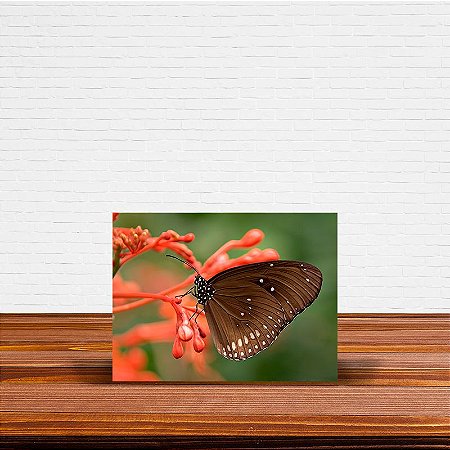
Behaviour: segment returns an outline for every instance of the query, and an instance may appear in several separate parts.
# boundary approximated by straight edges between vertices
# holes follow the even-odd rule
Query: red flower
[[[136,256],[147,251],[152,250],[159,252],[168,249],[173,251],[194,265],[198,264],[191,250],[184,244],[192,241],[195,237],[193,233],[189,233],[183,236],[181,236],[173,230],[169,230],[162,233],[156,237],[152,237],[148,229],[143,229],[139,226],[135,228],[113,228],[113,277],[117,272],[121,266]]]
[[[176,294],[182,293],[194,282],[194,272],[183,281],[155,294],[135,291],[131,292],[119,283],[113,284],[114,300],[122,299],[121,303],[115,305],[113,312],[118,313],[136,308],[157,300],[162,300],[161,315],[169,318],[159,322],[137,325],[127,332],[116,338],[121,345],[138,345],[145,342],[153,342],[173,340],[172,354],[174,358],[181,358],[185,353],[189,355],[198,371],[205,373],[209,372],[204,363],[193,355],[203,352],[208,347],[206,339],[209,331],[203,312],[199,314],[196,320],[191,319],[195,310],[195,303],[191,300],[189,305],[189,297],[175,298]],[[230,258],[228,252],[233,249],[246,248],[256,245],[261,242],[265,235],[260,229],[250,229],[241,239],[228,241],[210,256],[203,265],[199,263],[192,252],[186,245],[194,239],[194,233],[189,233],[182,236],[171,230],[162,233],[157,237],[152,237],[148,231],[138,227],[129,229],[113,228],[113,246],[115,257],[115,262],[118,268],[137,255],[149,250],[159,251],[171,250],[190,263],[207,279],[222,271],[232,267],[259,262],[279,259],[278,253],[273,249],[262,250],[254,248],[243,255],[236,258]],[[176,315],[170,318],[167,308],[169,304]],[[123,304],[123,299],[139,298],[141,299]],[[194,353],[185,351],[190,345],[191,341]]]
[[[205,343],[200,334],[198,326],[194,326],[193,328],[194,332],[193,346],[194,350],[198,353],[202,352],[205,347]]]
[[[177,334],[177,336],[175,338],[172,350],[172,354],[175,359],[178,359],[182,357],[184,353],[184,350],[180,339]]]

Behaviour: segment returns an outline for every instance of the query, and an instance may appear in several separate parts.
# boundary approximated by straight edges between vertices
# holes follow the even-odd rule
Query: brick
[[[157,211],[198,210],[338,212],[339,216],[339,312],[449,312],[444,286],[448,287],[450,202],[448,193],[450,68],[448,59],[450,7],[438,1],[429,3],[285,3],[99,4],[79,3],[46,5],[5,3],[0,6],[0,104],[2,114],[0,141],[0,218],[1,236],[0,289],[8,301],[1,304],[1,312],[110,312],[110,245],[110,211]]]

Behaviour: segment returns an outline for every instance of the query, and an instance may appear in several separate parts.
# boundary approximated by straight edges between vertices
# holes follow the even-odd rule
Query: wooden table
[[[446,448],[450,432],[449,415],[449,359],[450,315],[367,315],[344,314],[339,316],[339,384],[253,385],[228,384],[214,385],[111,383],[111,316],[95,314],[57,315],[5,314],[1,316],[1,396],[2,446],[10,448],[33,448],[37,445],[56,446],[63,441],[65,448],[120,448],[144,445],[162,448],[207,448],[220,446],[230,448],[340,448],[350,445],[360,448]]]

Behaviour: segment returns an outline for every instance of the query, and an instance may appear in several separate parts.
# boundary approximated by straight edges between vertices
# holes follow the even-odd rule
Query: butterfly
[[[276,260],[239,266],[224,270],[207,280],[189,263],[171,255],[166,255],[180,260],[197,272],[193,286],[178,298],[190,294],[197,298],[196,311],[191,318],[196,314],[199,315],[198,306],[202,305],[217,351],[227,359],[239,361],[245,360],[268,348],[277,338],[283,330],[296,316],[302,312],[318,297],[322,283],[322,273],[318,268],[305,262],[284,260]]]

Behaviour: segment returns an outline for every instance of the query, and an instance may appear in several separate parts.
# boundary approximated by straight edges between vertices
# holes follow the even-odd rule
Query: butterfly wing
[[[319,269],[307,263],[295,261],[272,261],[235,267],[221,272],[208,281],[216,289],[213,297],[205,306],[206,317],[218,352],[228,359],[243,360],[253,356],[268,347],[288,324],[317,298],[322,284],[322,275]]]

